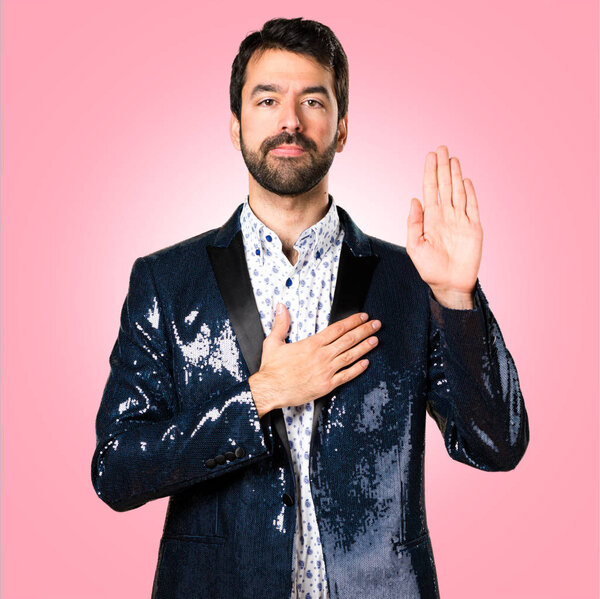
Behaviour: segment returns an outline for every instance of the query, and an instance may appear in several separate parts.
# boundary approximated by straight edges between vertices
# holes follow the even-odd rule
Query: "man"
[[[331,29],[313,21],[274,19],[242,42],[231,73],[231,138],[249,170],[249,195],[225,225],[136,260],[96,424],[98,443],[92,466],[93,484],[100,498],[117,511],[133,509],[155,498],[170,496],[153,589],[153,598],[434,598],[440,596],[425,514],[423,479],[425,416],[427,410],[439,426],[451,458],[483,470],[510,470],[520,461],[528,443],[528,422],[514,364],[477,279],[483,237],[473,185],[444,145],[426,156],[423,207],[416,198],[411,201],[406,249],[364,234],[328,193],[328,172],[336,152],[342,152],[348,135],[348,71],[345,53]]]

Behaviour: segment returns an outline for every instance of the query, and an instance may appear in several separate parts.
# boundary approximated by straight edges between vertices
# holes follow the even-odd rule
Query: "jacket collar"
[[[354,256],[359,257],[372,255],[372,251],[371,244],[368,238],[357,226],[345,210],[336,204],[336,206],[341,223],[344,229],[344,236],[343,243],[346,244]],[[244,203],[241,203],[228,220],[218,231],[212,245],[219,247],[228,247],[231,243],[237,233],[241,230],[240,217]],[[333,201],[332,195],[329,201]]]

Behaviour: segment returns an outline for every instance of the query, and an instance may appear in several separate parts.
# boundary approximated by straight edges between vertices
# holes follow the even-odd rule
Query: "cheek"
[[[337,125],[329,125],[322,128],[321,137],[323,141],[323,146],[329,146],[333,141],[335,137],[337,130]]]
[[[306,136],[314,140],[320,147],[324,147],[330,144],[334,137],[336,132],[336,125],[331,123],[329,120],[325,120],[317,117],[307,118],[304,124],[304,132]]]
[[[276,134],[270,121],[262,115],[253,115],[251,119],[245,119],[242,115],[241,129],[245,146],[256,148],[267,138]]]
[[[321,138],[331,141],[335,135],[337,130],[337,122],[329,118],[320,118],[315,120],[314,124],[315,130],[318,130]]]

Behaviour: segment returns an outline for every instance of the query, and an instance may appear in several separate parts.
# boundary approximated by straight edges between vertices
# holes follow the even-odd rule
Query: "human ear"
[[[348,132],[348,112],[338,123],[337,129],[338,133],[338,139],[336,148],[336,152],[341,152],[346,144]]]
[[[240,123],[236,116],[232,112],[230,116],[230,126],[229,124],[230,132],[230,137],[233,145],[236,150],[241,150],[240,139]]]

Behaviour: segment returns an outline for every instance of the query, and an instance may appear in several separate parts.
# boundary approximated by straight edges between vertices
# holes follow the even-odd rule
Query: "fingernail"
[[[374,329],[378,329],[381,325],[381,322],[377,320],[376,320],[372,322],[372,326]]]
[[[369,344],[372,345],[376,345],[378,340],[377,339],[376,337],[372,337],[368,339]]]
[[[364,322],[366,322],[368,319],[368,314],[364,313],[363,312],[360,316],[361,320]]]
[[[282,305],[281,303],[277,303],[276,308],[276,314],[281,314],[282,310]]]

